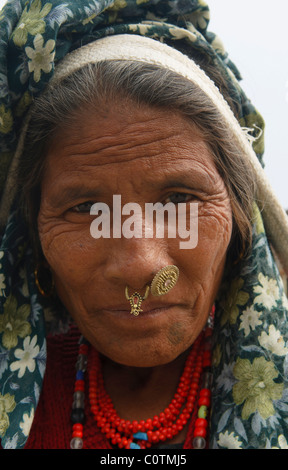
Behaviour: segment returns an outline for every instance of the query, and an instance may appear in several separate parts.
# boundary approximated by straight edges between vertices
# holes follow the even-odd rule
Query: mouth
[[[109,306],[105,306],[105,308],[101,309],[103,313],[109,313],[113,315],[125,315],[129,316],[133,318],[137,317],[142,318],[140,317],[154,316],[158,315],[178,306],[179,308],[179,304],[169,303],[165,304],[161,303],[148,303],[142,304],[140,310],[138,314],[134,314],[130,306],[126,304],[117,305]]]

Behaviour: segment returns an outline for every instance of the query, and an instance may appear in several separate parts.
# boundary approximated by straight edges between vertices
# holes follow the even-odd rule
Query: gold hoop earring
[[[47,298],[51,297],[54,291],[55,283],[54,285],[54,280],[50,272],[50,278],[48,281],[47,271],[49,270],[44,270],[44,268],[40,265],[35,268],[34,273],[35,279],[35,283],[38,289],[38,290],[42,296]],[[46,288],[47,283],[48,284],[48,288]],[[44,285],[46,287],[41,287]],[[40,274],[40,270],[41,268],[41,272]]]
[[[138,316],[140,312],[144,311],[141,308],[142,301],[146,300],[148,296],[150,287],[148,286],[147,285],[146,290],[144,296],[141,296],[138,292],[134,292],[131,296],[129,296],[128,289],[127,285],[125,288],[125,296],[127,300],[129,300],[131,308],[130,314],[133,314],[134,316]]]
[[[178,280],[179,275],[179,271],[178,267],[173,265],[169,265],[161,269],[154,277],[151,284],[151,292],[153,296],[159,296],[164,295],[174,287]]]

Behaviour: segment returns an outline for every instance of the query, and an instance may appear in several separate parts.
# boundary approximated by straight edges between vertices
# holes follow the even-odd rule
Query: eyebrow
[[[200,183],[199,179],[198,181],[192,180],[188,178],[185,179],[185,182],[179,180],[183,178],[178,178],[180,179],[172,179],[165,182],[162,186],[163,189],[171,187],[171,188],[175,187],[183,189],[191,190],[194,188],[195,190]]]
[[[57,192],[51,196],[50,200],[50,204],[54,207],[64,206],[67,204],[72,204],[80,200],[93,200],[99,196],[99,190],[95,189],[87,188],[85,186],[76,184],[78,185],[68,186],[63,188],[63,190],[57,190]]]
[[[167,175],[166,179],[160,179],[157,181],[151,181],[152,185],[156,187],[157,186],[163,189],[171,187],[175,187],[184,189],[191,190],[195,189],[204,191],[209,189],[214,182],[212,177],[207,172],[203,173],[197,170],[193,170],[195,171],[187,172],[180,171],[176,176],[172,175]]]
[[[185,189],[200,189],[200,185],[203,190],[207,190],[213,186],[215,182],[215,175],[209,171],[200,164],[188,170],[183,168],[176,167],[172,168],[170,174],[165,174],[165,169],[163,166],[162,171],[153,174],[153,178],[148,182],[154,186],[162,187],[160,188],[164,189],[170,187],[177,187]]]

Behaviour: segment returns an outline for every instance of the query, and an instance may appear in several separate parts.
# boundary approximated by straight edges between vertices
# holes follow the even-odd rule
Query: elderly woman
[[[1,251],[0,376],[0,432],[2,448],[96,448],[100,449],[191,448],[279,448],[287,445],[287,306],[282,283],[270,249],[270,242],[288,270],[287,219],[267,181],[261,163],[263,148],[262,120],[239,86],[239,75],[215,35],[207,32],[209,9],[202,1],[90,2],[32,1],[10,1],[1,12],[1,49],[1,164],[3,179],[1,218],[3,230]]]

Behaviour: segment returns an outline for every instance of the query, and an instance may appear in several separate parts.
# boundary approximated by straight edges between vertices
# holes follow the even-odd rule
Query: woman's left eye
[[[189,201],[195,198],[192,194],[182,193],[175,192],[170,195],[165,199],[165,203],[171,202],[174,204],[184,203]]]
[[[94,203],[91,201],[87,201],[85,202],[72,207],[71,210],[72,212],[83,213],[90,213],[91,208]]]

